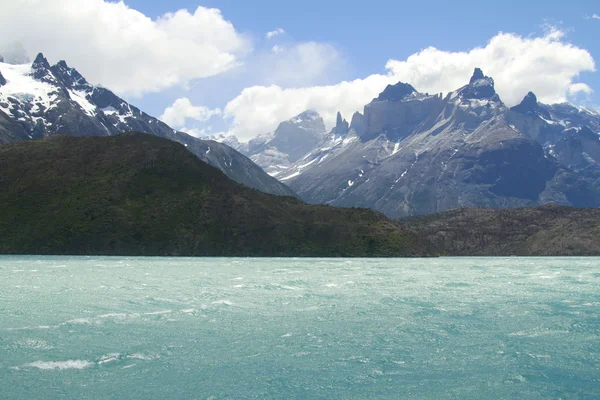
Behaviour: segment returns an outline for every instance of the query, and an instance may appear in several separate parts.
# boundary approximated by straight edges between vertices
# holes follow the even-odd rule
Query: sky
[[[82,73],[91,83],[103,85],[150,114],[159,117],[173,127],[197,136],[220,133],[234,134],[244,141],[275,129],[279,123],[309,108],[317,109],[331,128],[338,110],[347,120],[388,85],[401,81],[410,83],[421,92],[446,93],[466,84],[476,66],[495,79],[497,91],[508,106],[515,105],[531,90],[545,103],[569,101],[591,108],[600,108],[600,79],[595,60],[600,59],[600,3],[592,0],[467,1],[370,1],[306,0],[302,1],[180,0],[125,0],[119,3],[100,0],[10,0],[0,16],[0,39],[22,42],[31,58],[42,51],[53,64],[62,59]]]

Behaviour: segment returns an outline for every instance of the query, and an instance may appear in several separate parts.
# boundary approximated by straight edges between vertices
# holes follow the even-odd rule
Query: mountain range
[[[106,88],[89,84],[81,74],[62,61],[52,66],[40,53],[31,65],[0,63],[0,144],[42,138],[60,133],[75,136],[110,136],[129,131],[141,132],[169,139],[183,144],[200,159],[221,170],[235,181],[267,193],[300,197],[308,203],[370,208],[393,218],[434,213],[461,207],[485,207],[498,208],[531,207],[551,203],[577,207],[600,207],[600,113],[567,103],[549,105],[540,103],[534,93],[528,93],[520,104],[511,108],[506,106],[495,91],[494,80],[477,67],[467,85],[445,95],[420,93],[411,84],[400,82],[387,88],[348,121],[338,112],[335,128],[327,131],[323,120],[316,110],[308,110],[282,123],[274,130],[244,143],[233,136],[218,136],[200,139],[174,129],[126,102]]]
[[[75,69],[69,67],[65,61],[61,61],[51,66],[46,58],[40,52],[31,65],[23,64],[15,65],[0,61],[0,144],[17,141],[37,139],[57,134],[65,134],[75,136],[110,136],[129,131],[137,131],[169,139],[184,145],[200,159],[221,170],[228,176],[237,182],[267,193],[280,195],[295,196],[294,192],[286,186],[270,176],[249,159],[230,147],[214,141],[198,139],[187,134],[173,129],[161,121],[143,112],[125,101],[106,88],[92,85]]]
[[[600,200],[600,113],[567,103],[550,105],[539,103],[534,93],[527,94],[521,103],[511,108],[506,106],[495,91],[494,80],[477,67],[470,81],[464,86],[446,95],[421,93],[408,83],[391,84],[377,97],[364,107],[363,113],[355,113],[349,123],[338,114],[336,127],[325,134],[322,119],[312,110],[281,124],[273,133],[262,136],[245,144],[232,137],[218,138],[250,157],[267,171],[288,185],[307,202],[349,207],[365,207],[380,211],[393,218],[433,213],[460,207],[481,207],[504,208],[534,206],[552,203],[578,207],[599,207]],[[299,155],[300,148],[289,146],[286,138],[290,135],[305,135],[312,148],[303,155]],[[306,124],[308,114],[311,122]]]

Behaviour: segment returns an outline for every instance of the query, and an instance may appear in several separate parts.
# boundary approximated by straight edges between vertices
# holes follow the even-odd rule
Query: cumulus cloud
[[[278,54],[286,50],[285,49],[283,46],[275,45],[271,48],[271,52],[275,54]]]
[[[594,14],[586,18],[589,19],[595,19],[600,20],[600,15],[596,14]]]
[[[93,83],[100,83],[122,94],[138,95],[146,92],[159,91],[175,85],[184,85],[191,80],[217,75],[240,64],[239,57],[251,49],[249,41],[237,32],[232,24],[224,19],[219,10],[199,7],[192,13],[186,10],[165,14],[154,20],[120,2],[112,2],[105,0],[12,0],[2,5],[0,16],[0,37],[22,42],[31,55],[41,51],[52,61],[63,59],[76,68]]]
[[[492,38],[485,47],[476,48],[466,52],[447,52],[431,47],[409,57],[404,61],[389,60],[387,67],[392,76],[411,83],[420,91],[447,92],[462,86],[469,79],[475,66],[481,67],[486,74],[494,78],[497,91],[504,102],[509,105],[517,104],[528,91],[533,91],[541,102],[550,103],[566,101],[573,85],[580,91],[584,86],[591,90],[586,84],[573,82],[582,71],[595,71],[595,63],[589,52],[564,41],[564,33],[555,29],[548,32],[542,37],[523,37],[513,34],[501,33]]]
[[[190,119],[198,121],[206,121],[215,115],[220,115],[222,110],[216,109],[212,109],[202,106],[194,106],[188,98],[179,98],[170,106],[166,108],[164,112],[160,117],[161,120],[172,127],[179,128],[184,127],[187,119]],[[180,130],[187,132],[185,128]]]
[[[430,47],[410,56],[405,60],[390,60],[386,65],[387,74],[375,74],[363,79],[326,86],[316,86],[300,88],[283,88],[277,85],[249,87],[243,90],[241,94],[227,104],[223,115],[232,122],[231,133],[246,141],[253,136],[273,130],[280,121],[287,119],[309,108],[314,108],[322,114],[328,126],[333,126],[338,109],[347,119],[356,111],[362,111],[363,105],[370,101],[389,84],[401,81],[410,83],[422,92],[436,93],[453,91],[467,83],[475,67],[482,67],[484,72],[495,79],[497,91],[505,103],[510,106],[519,103],[528,91],[534,91],[541,102],[552,103],[561,102],[578,93],[591,93],[592,89],[587,84],[575,81],[581,72],[595,70],[594,60],[588,51],[566,42],[562,30],[551,29],[539,37],[525,37],[508,33],[500,33],[491,39],[486,46],[463,52],[449,52]]]
[[[285,34],[285,30],[281,28],[280,28],[275,29],[275,30],[267,32],[265,36],[267,40],[268,39],[271,39],[275,37],[280,35]]]
[[[336,73],[342,63],[340,54],[335,47],[327,43],[311,42],[301,42],[287,47],[274,46],[269,53],[260,55],[255,58],[253,67],[257,76],[263,75],[262,79],[266,85],[275,84],[285,87],[297,87],[316,84],[320,83]]]

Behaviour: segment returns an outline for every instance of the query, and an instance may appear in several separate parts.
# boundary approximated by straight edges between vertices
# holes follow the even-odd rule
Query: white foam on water
[[[3,330],[10,331],[29,330],[41,330],[54,329],[58,327],[56,326],[41,325],[39,326],[30,326],[14,328],[6,328]]]
[[[162,310],[164,311],[159,311],[144,313],[144,315],[160,315],[172,313],[172,310]]]
[[[127,358],[130,359],[135,359],[148,361],[153,359],[153,357],[147,356],[143,354],[135,353],[134,354],[128,355]]]
[[[37,368],[41,370],[64,370],[75,369],[79,370],[91,367],[95,364],[86,360],[69,360],[65,361],[36,361],[32,363],[24,365],[23,367],[30,367]]]
[[[49,350],[54,348],[53,346],[49,345],[46,341],[38,339],[31,339],[27,338],[18,342],[19,345],[32,349],[41,350]]]
[[[184,313],[186,313],[187,314],[195,312],[195,309],[191,308],[193,309],[184,309],[179,312]]]
[[[99,365],[105,364],[111,362],[117,361],[122,358],[120,353],[109,353],[111,354],[104,355],[99,359],[98,364]]]
[[[218,300],[220,301],[216,301],[212,302],[212,304],[221,305],[226,305],[231,306],[234,304],[231,301],[227,300]]]

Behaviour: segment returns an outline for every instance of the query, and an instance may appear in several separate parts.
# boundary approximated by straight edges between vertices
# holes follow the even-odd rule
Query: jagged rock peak
[[[72,87],[76,88],[83,85],[87,85],[87,82],[83,76],[74,68],[70,68],[64,60],[61,60],[55,65],[51,67],[51,71],[68,87]]]
[[[520,104],[511,108],[512,110],[523,114],[535,112],[538,106],[537,98],[533,92],[529,92],[524,98]]]
[[[470,80],[470,84],[472,84],[477,81],[486,78],[483,72],[480,68],[476,67],[474,70],[474,72]]]
[[[494,81],[491,77],[485,76],[480,68],[475,68],[473,75],[470,80],[470,83],[462,88],[458,92],[462,98],[469,99],[490,99],[499,101],[494,88]]]
[[[48,61],[44,56],[43,53],[39,53],[34,60],[32,66],[32,68],[37,70],[42,68],[49,69],[50,65]]]
[[[340,112],[339,113],[338,111],[336,120],[335,133],[338,134],[343,135],[349,132],[349,124],[346,120],[342,118],[342,116]]]
[[[1,54],[0,57],[0,63],[4,63],[4,58]]]
[[[7,82],[5,78],[3,76],[0,70],[0,87],[5,85]]]
[[[374,101],[399,101],[404,99],[414,93],[417,93],[416,89],[411,85],[407,83],[399,82],[394,85],[388,85],[384,90]]]
[[[313,120],[321,118],[320,114],[315,110],[313,109],[309,109],[305,111],[292,118],[292,120],[297,119],[303,121],[309,120]]]

